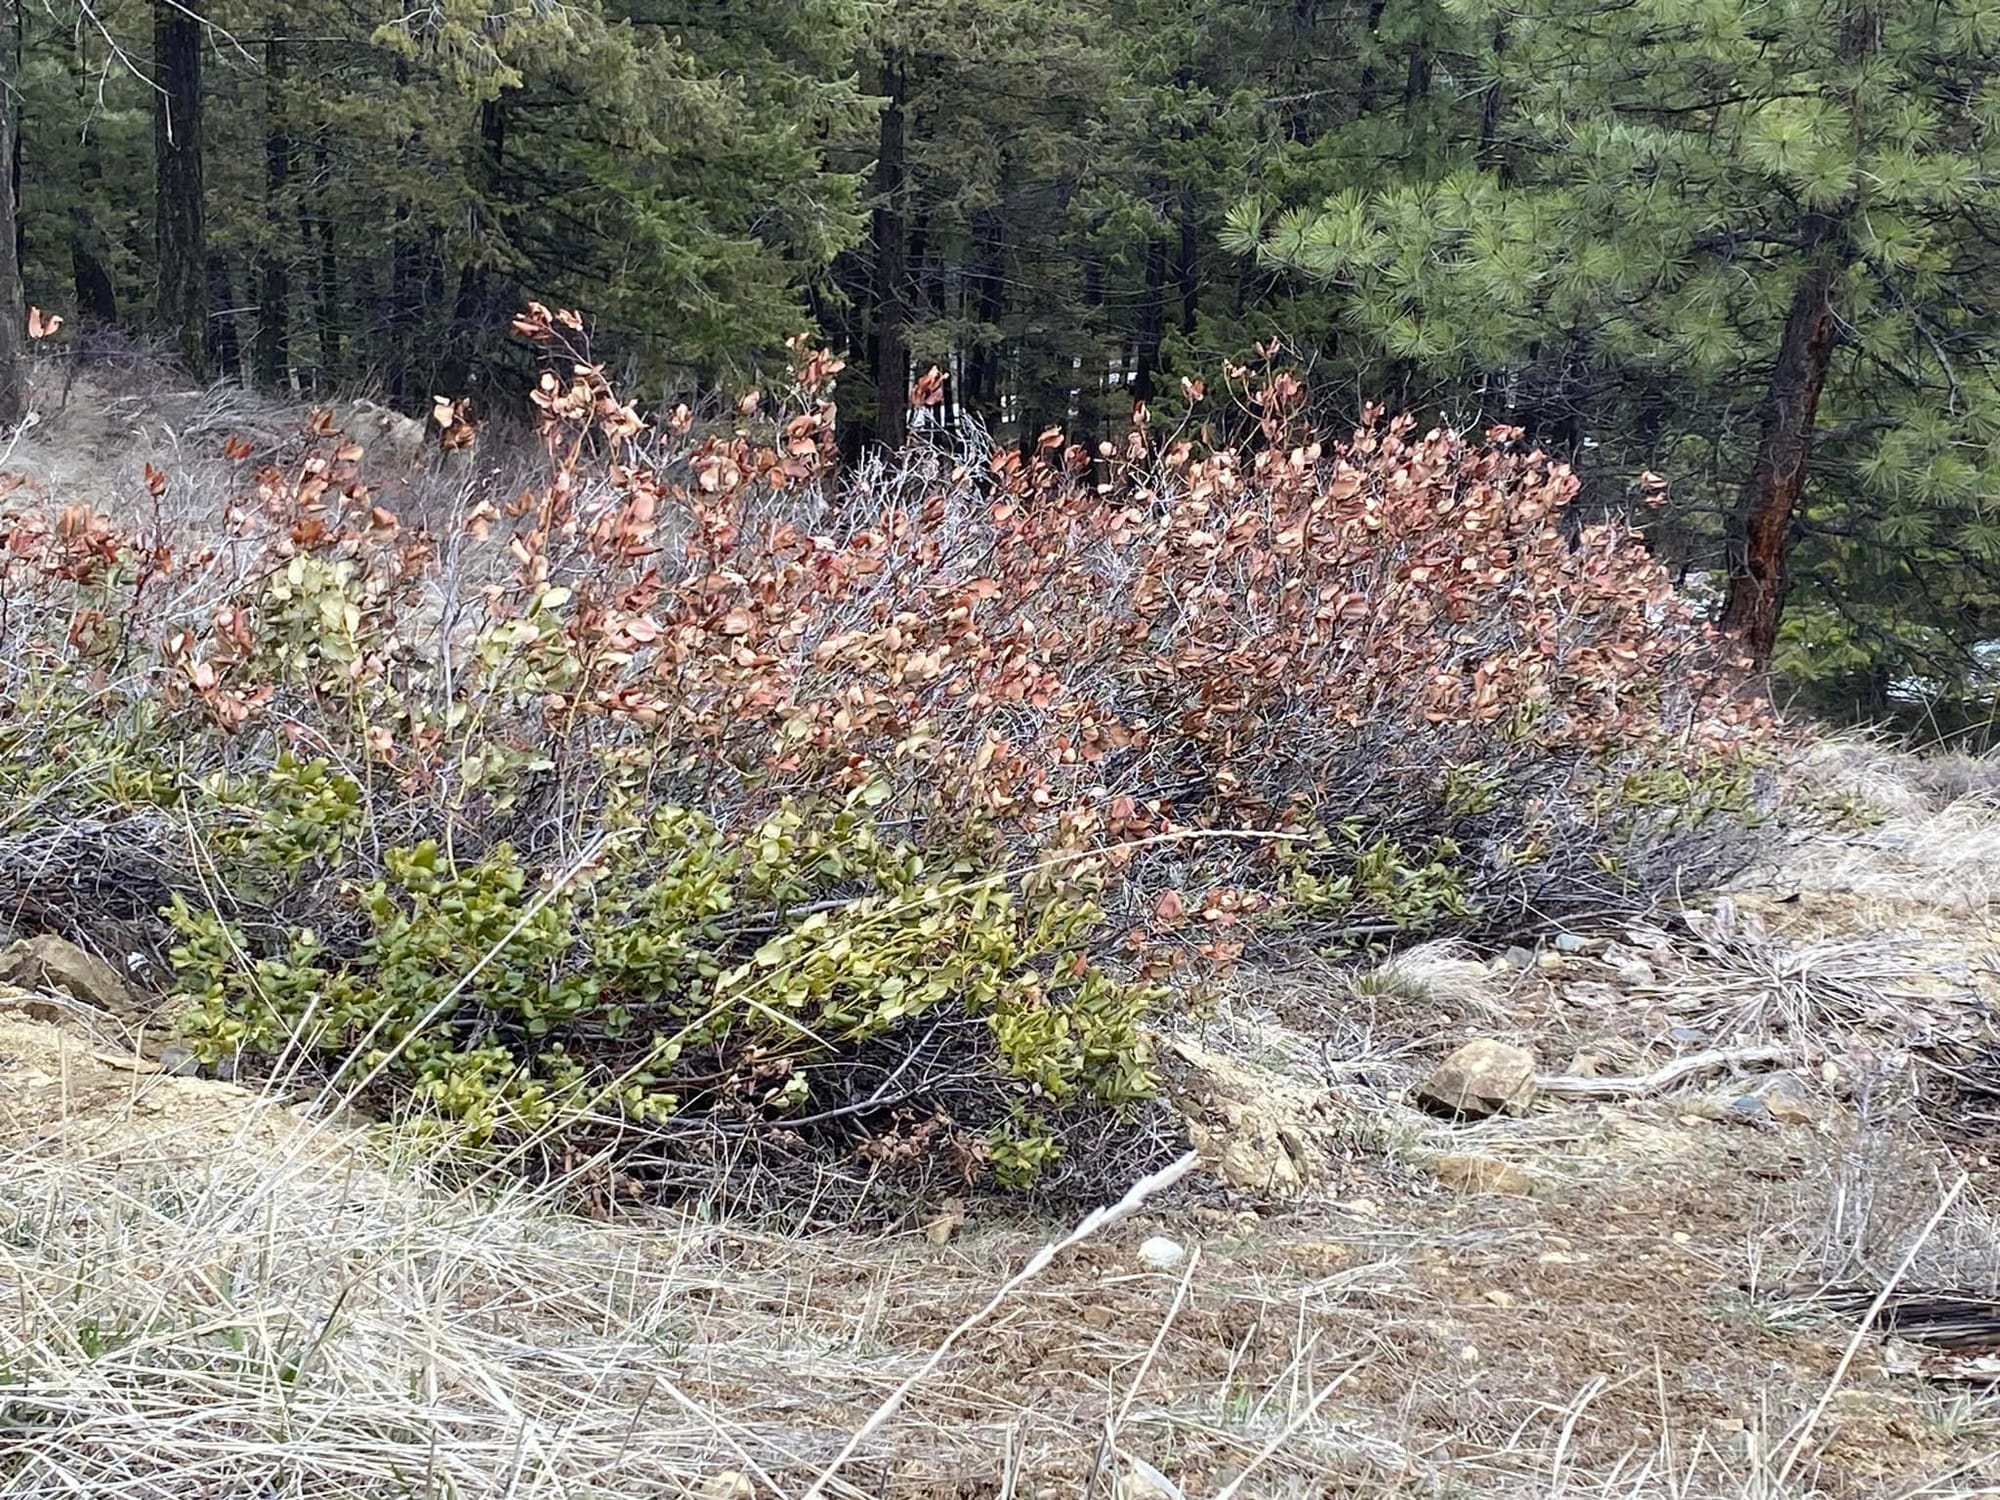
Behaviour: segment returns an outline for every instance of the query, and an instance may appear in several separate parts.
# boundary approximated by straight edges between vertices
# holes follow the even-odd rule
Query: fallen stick
[[[1613,1099],[1649,1096],[1663,1091],[1691,1077],[1718,1069],[1785,1060],[1791,1050],[1781,1045],[1769,1044],[1742,1048],[1712,1050],[1676,1059],[1650,1074],[1633,1077],[1587,1077],[1564,1075],[1539,1076],[1536,1081],[1538,1091],[1559,1097]]]
[[[936,1369],[959,1339],[997,1310],[1014,1291],[1044,1270],[1056,1257],[1106,1227],[1131,1215],[1151,1196],[1176,1183],[1198,1164],[1198,1156],[1191,1151],[1161,1170],[1135,1183],[1118,1203],[1093,1210],[1064,1239],[1047,1244],[997,1290],[984,1305],[964,1319],[945,1336],[922,1366],[908,1376],[855,1432],[804,1494],[803,1500],[822,1500],[827,1486],[858,1449],[893,1416],[910,1392]]]

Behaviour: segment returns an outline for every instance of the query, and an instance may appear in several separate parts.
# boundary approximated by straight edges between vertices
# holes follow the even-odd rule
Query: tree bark
[[[198,377],[206,374],[206,327],[208,311],[202,148],[202,29],[199,21],[167,0],[154,0],[155,71],[154,122],[156,161],[156,320],[163,331],[173,338],[184,364]]]
[[[1156,379],[1161,359],[1165,320],[1164,296],[1169,245],[1158,235],[1148,240],[1144,273],[1144,288],[1138,329],[1133,392],[1135,400],[1151,403],[1156,397]]]
[[[989,434],[997,434],[1002,426],[1000,405],[1002,352],[997,326],[1005,310],[1006,226],[998,210],[986,209],[977,216],[975,233],[979,250],[969,281],[974,297],[974,313],[983,330],[965,359],[966,375],[961,407],[984,424]]]
[[[10,175],[0,190],[0,427],[11,428],[23,420],[27,413],[28,397],[25,361],[26,313],[18,250],[19,211],[16,192]],[[0,160],[12,160],[18,127],[13,101],[16,97],[12,55],[0,47]]]
[[[1818,404],[1824,388],[1837,335],[1834,296],[1845,259],[1830,242],[1836,226],[1820,218],[1810,229],[1811,257],[1794,294],[1762,407],[1757,455],[1727,522],[1729,584],[1720,625],[1738,639],[1759,668],[1767,665],[1774,649],[1785,599],[1792,525],[1808,476]]]
[[[268,388],[286,383],[289,375],[289,275],[284,246],[289,236],[287,199],[295,146],[286,124],[288,60],[284,39],[274,36],[267,41],[265,51],[265,240],[258,263],[257,379]],[[276,25],[282,18],[274,13],[272,20]]]
[[[301,238],[317,241],[317,264],[312,293],[317,339],[317,360],[320,384],[329,385],[339,380],[344,371],[344,347],[340,295],[340,266],[335,225],[324,201],[313,211],[303,201],[300,206]],[[313,180],[323,200],[332,179],[329,157],[323,133],[315,136],[313,151]]]
[[[875,324],[871,341],[872,373],[876,394],[876,439],[882,446],[899,450],[906,440],[908,427],[909,344],[908,231],[904,206],[906,66],[893,52],[885,57],[881,72],[881,90],[886,100],[880,119],[872,223],[875,294]]]
[[[208,333],[205,342],[205,371],[226,379],[239,381],[243,376],[242,348],[237,329],[238,316],[233,289],[233,280],[227,260],[222,255],[211,255],[207,262],[209,313],[206,323]]]

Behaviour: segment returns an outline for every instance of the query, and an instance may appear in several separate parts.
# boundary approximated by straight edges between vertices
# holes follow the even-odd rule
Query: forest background
[[[1461,427],[1514,426],[1581,476],[1578,516],[1630,515],[1687,586],[1710,585],[1724,624],[1822,711],[1958,731],[1987,721],[2000,677],[2000,321],[2000,4],[1992,0],[1635,0],[1617,7],[1557,0],[437,0],[404,9],[358,0],[8,1],[0,158],[12,158],[15,231],[1,242],[0,417],[22,415],[28,306],[66,319],[51,348],[77,361],[163,347],[193,373],[318,397],[369,390],[418,415],[440,395],[521,410],[536,354],[510,331],[525,300],[590,309],[597,350],[643,403],[718,405],[780,369],[788,336],[807,331],[848,355],[838,392],[845,460],[920,440],[1031,449],[1051,427],[1093,444],[1131,431],[1251,440],[1247,369],[1276,363],[1299,375],[1324,421],[1352,423],[1370,402]]]

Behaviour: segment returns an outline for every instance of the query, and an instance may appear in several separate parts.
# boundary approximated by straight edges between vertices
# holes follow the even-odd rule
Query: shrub
[[[1230,387],[1259,419],[1254,448],[1206,452],[1138,424],[1125,447],[1086,452],[1049,433],[1030,454],[916,450],[843,476],[831,472],[834,360],[801,347],[797,386],[704,433],[680,410],[647,427],[586,358],[579,318],[532,308],[518,326],[548,357],[536,400],[550,473],[528,493],[484,499],[442,533],[407,526],[373,502],[337,436],[252,472],[213,522],[125,530],[85,511],[6,518],[9,845],[0,866],[52,924],[88,929],[90,903],[64,898],[49,827],[88,827],[169,926],[118,941],[168,959],[204,1056],[314,1069],[502,1151],[607,1147],[676,1184],[800,1154],[865,1177],[944,1170],[1095,1190],[1132,1164],[1104,1146],[1143,1116],[1151,1086],[1142,1013],[1179,971],[1293,943],[1354,950],[1439,935],[1502,938],[1579,914],[1631,911],[1731,872],[1748,857],[1751,788],[1774,728],[1629,530],[1566,524],[1571,475],[1498,429],[1480,441],[1374,416],[1340,445],[1303,431],[1291,378]]]

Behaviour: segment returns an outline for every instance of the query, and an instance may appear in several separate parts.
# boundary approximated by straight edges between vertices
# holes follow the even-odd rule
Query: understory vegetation
[[[834,472],[833,358],[799,343],[793,377],[715,429],[676,409],[647,424],[590,359],[580,317],[533,307],[518,323],[546,366],[535,394],[546,477],[516,497],[474,499],[433,530],[400,521],[357,479],[358,447],[322,426],[262,461],[231,439],[225,488],[197,495],[150,470],[151,518],[124,527],[84,508],[6,514],[1,869],[20,912],[101,951],[176,997],[200,1061],[274,1075],[429,1122],[469,1152],[527,1164],[609,1152],[629,1192],[814,1183],[813,1163],[851,1187],[987,1182],[1096,1195],[1172,1147],[1149,1051],[1148,1009],[1250,953],[1348,956],[1442,935],[1501,942],[1561,923],[1645,911],[1735,874],[1770,837],[1776,723],[1631,530],[1570,515],[1575,477],[1504,428],[1475,439],[1375,415],[1340,442],[1312,431],[1294,379],[1236,377],[1222,396],[1256,422],[1255,445],[1214,450],[1145,426],[1092,452],[1050,434],[1033,453],[916,445],[890,461]]]

